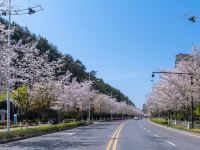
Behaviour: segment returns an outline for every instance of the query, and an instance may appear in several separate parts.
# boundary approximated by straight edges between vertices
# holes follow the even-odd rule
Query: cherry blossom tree
[[[110,96],[104,95],[106,94],[101,94],[97,93],[94,99],[94,102],[93,103],[95,112],[99,114],[100,120],[102,120],[102,115],[107,112],[108,112],[108,107],[107,106],[109,105],[107,105],[109,97]]]
[[[168,112],[175,116],[175,117],[177,121],[177,112],[182,113],[185,117],[185,119],[189,120],[190,113],[193,103],[195,108],[199,102],[200,95],[199,91],[200,87],[200,48],[198,47],[194,47],[192,52],[189,56],[187,60],[181,60],[177,65],[176,63],[176,68],[172,69],[164,69],[160,71],[164,71],[178,73],[185,73],[183,74],[163,74],[160,76],[160,80],[154,85],[151,93],[147,96],[148,102],[147,100],[148,109],[151,113],[162,114]]]
[[[0,75],[1,91],[5,91],[6,81],[8,81],[11,85],[11,89],[15,95],[14,99],[19,107],[21,107],[18,100],[16,90],[20,87],[26,87],[27,92],[26,99],[22,99],[24,104],[23,109],[25,111],[26,119],[26,123],[28,119],[27,114],[29,108],[41,117],[45,116],[45,115],[49,117],[48,112],[51,109],[57,110],[61,114],[72,114],[73,117],[77,116],[77,114],[84,111],[85,113],[88,109],[93,108],[95,113],[99,114],[101,119],[102,115],[112,117],[113,114],[131,115],[134,114],[134,109],[131,105],[127,105],[126,102],[118,102],[113,98],[107,95],[99,93],[92,88],[93,82],[88,80],[81,82],[77,81],[77,79],[72,77],[72,74],[69,72],[62,72],[65,62],[63,58],[57,59],[59,60],[50,61],[49,55],[49,51],[43,52],[38,49],[37,48],[38,41],[30,41],[26,43],[21,40],[17,41],[11,39],[11,44],[8,44],[8,35],[10,32],[12,37],[14,33],[16,28],[11,28],[9,32],[6,26],[0,23]]]

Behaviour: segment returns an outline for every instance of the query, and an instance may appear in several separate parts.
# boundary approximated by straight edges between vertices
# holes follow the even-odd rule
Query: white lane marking
[[[146,129],[145,127],[144,130]]]
[[[148,130],[146,131],[149,133],[152,131]]]
[[[73,135],[77,133],[75,133],[61,133],[58,135]]]
[[[154,136],[158,138],[159,138],[159,137],[156,133]]]
[[[169,141],[166,141],[167,143],[175,147],[177,146],[173,143]]]
[[[73,135],[77,133],[75,133],[65,133],[68,135]]]

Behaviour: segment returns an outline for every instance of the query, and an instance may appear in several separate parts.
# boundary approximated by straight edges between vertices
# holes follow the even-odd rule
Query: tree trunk
[[[19,110],[19,115],[20,125],[20,129],[22,129],[22,119],[21,110]]]

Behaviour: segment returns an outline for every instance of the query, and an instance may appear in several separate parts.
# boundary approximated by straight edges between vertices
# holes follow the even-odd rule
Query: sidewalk
[[[28,126],[28,128],[32,128],[44,126],[48,126],[48,124],[43,124],[39,125],[33,126]],[[17,127],[15,128],[10,128],[11,131],[15,130],[19,130],[20,128],[21,127]],[[7,131],[6,127],[5,129],[0,129],[0,132],[6,132]],[[22,129],[26,129],[24,125],[22,128]]]

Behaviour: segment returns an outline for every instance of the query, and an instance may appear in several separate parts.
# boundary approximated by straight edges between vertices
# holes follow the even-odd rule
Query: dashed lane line
[[[167,143],[175,147],[177,146],[173,143],[169,141],[166,141]]]
[[[156,133],[154,136],[158,138],[159,138],[159,137]]]
[[[56,135],[64,136],[65,135],[69,135],[69,136],[77,134],[76,132],[71,133],[67,132],[69,133],[59,133]]]
[[[176,144],[173,143],[169,141],[166,141],[166,143],[167,143],[175,147],[176,147]],[[148,129],[144,128],[145,131],[146,129],[148,133],[152,132]],[[156,134],[153,135],[158,138],[160,137]]]

